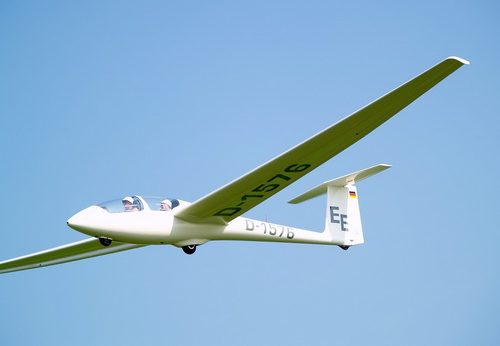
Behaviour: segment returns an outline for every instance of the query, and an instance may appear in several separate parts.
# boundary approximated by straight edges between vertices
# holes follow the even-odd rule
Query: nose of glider
[[[67,224],[70,227],[75,230],[85,233],[95,228],[97,221],[98,221],[96,217],[101,209],[96,206],[91,206],[77,213],[68,219]]]

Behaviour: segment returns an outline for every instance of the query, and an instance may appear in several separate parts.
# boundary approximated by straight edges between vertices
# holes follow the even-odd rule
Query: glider
[[[326,182],[291,200],[290,203],[300,203],[326,193],[325,229],[322,233],[242,217],[241,215],[296,181],[362,138],[414,101],[468,61],[457,57],[449,57],[421,74],[352,114],[255,169],[192,203],[170,198],[130,196],[90,206],[71,217],[67,222],[68,226],[91,237],[84,240],[39,252],[0,262],[0,273],[43,267],[132,249],[150,245],[169,244],[181,248],[188,254],[193,254],[198,246],[214,240],[260,241],[336,245],[344,249],[364,242],[358,202],[356,183],[391,166],[382,164],[358,171]]]

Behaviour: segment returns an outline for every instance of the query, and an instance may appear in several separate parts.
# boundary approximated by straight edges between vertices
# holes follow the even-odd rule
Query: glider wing
[[[347,148],[365,136],[411,103],[460,67],[468,62],[463,59],[455,57],[449,57],[411,80],[331,126],[277,157],[215,191],[201,198],[177,213],[175,217],[191,222],[202,223],[225,224],[256,206]]]
[[[89,238],[84,240],[54,248],[31,254],[12,259],[6,261],[0,262],[0,274],[9,272],[42,267],[93,257],[104,255],[145,246],[146,245],[129,244],[125,243],[113,242],[108,246],[105,247],[99,243],[99,239],[93,238]]]

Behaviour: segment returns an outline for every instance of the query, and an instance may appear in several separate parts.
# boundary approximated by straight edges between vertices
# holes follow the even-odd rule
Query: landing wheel
[[[103,237],[99,237],[99,241],[102,246],[106,247],[110,245],[111,245],[112,241],[112,239]]]
[[[196,250],[196,245],[186,245],[188,246],[183,246],[182,249],[185,253],[189,255],[193,254]]]
[[[348,250],[350,246],[343,245],[339,245],[340,248],[344,250]]]

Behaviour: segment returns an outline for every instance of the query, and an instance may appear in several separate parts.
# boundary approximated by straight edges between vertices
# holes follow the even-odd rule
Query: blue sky
[[[192,201],[234,179],[331,124],[452,54],[472,61],[369,136],[246,215],[310,229],[323,228],[324,200],[318,199],[293,207],[286,201],[320,182],[378,163],[392,163],[393,168],[358,185],[366,244],[344,252],[336,247],[258,243],[212,242],[200,247],[195,255],[187,256],[175,247],[153,247],[46,268],[3,275],[0,279],[0,345],[135,345],[140,344],[205,345],[446,345],[498,345],[499,278],[498,165],[500,91],[498,3],[491,1],[359,1],[350,3],[331,1],[84,1],[3,1],[0,5],[0,144],[3,148],[0,181],[2,219],[0,257],[6,259],[85,238],[65,225],[68,218],[88,205],[128,194],[166,195]]]

